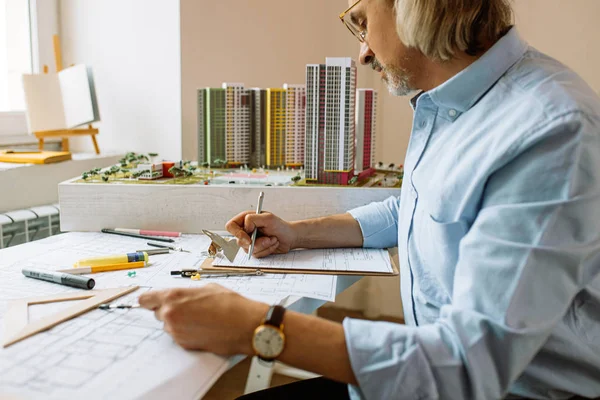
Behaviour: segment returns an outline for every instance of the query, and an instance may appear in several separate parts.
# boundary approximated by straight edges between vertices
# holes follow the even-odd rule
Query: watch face
[[[266,325],[262,325],[256,329],[253,338],[253,345],[254,349],[260,357],[267,359],[273,359],[280,355],[283,350],[285,341],[283,333],[275,327]]]

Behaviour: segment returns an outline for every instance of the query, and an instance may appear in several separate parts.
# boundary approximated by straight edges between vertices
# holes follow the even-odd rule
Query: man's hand
[[[176,343],[187,350],[203,350],[222,355],[244,354],[249,355],[254,354],[251,343],[254,329],[260,325],[268,310],[268,305],[247,299],[236,293],[216,284],[209,284],[201,288],[185,289],[176,289],[148,292],[139,297],[139,302],[142,307],[154,311],[156,318],[164,323],[164,330],[172,336]]]
[[[274,254],[286,253],[295,248],[296,234],[292,224],[268,212],[257,214],[252,211],[246,211],[237,215],[227,222],[226,228],[231,234],[237,238],[237,244],[248,253],[251,242],[251,234],[257,227],[261,236],[257,236],[254,249],[254,256],[258,258]]]

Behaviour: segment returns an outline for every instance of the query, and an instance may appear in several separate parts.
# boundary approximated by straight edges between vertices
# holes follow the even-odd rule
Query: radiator
[[[26,209],[8,212],[0,213],[0,249],[44,238],[60,233],[59,208],[58,204],[44,206],[34,207]]]

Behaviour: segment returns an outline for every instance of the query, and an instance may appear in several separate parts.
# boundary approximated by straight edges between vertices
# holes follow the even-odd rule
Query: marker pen
[[[148,230],[134,229],[118,228],[114,228],[114,231],[124,233],[131,233],[139,235],[153,236],[176,237],[181,237],[181,232],[160,231]]]
[[[30,278],[37,279],[60,284],[67,286],[89,290],[94,288],[95,284],[94,279],[86,277],[48,270],[36,269],[23,269],[22,271],[23,275]]]
[[[94,257],[80,260],[74,264],[74,267],[100,266],[105,265],[109,265],[129,263],[136,262],[148,262],[148,253],[144,252],[136,252],[134,253],[129,253],[125,254]]]

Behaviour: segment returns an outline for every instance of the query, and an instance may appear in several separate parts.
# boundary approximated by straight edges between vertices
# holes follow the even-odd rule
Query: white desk
[[[133,310],[122,312],[107,312],[95,310],[46,332],[35,336],[6,349],[0,349],[0,396],[21,394],[27,397],[51,399],[56,398],[132,398],[141,396],[154,399],[172,398],[191,399],[201,398],[226,370],[241,360],[240,356],[227,359],[203,352],[187,352],[177,346],[160,328],[152,315],[144,310]],[[75,257],[77,253],[69,254],[69,249],[51,251],[66,235],[58,235],[46,239],[0,250],[0,299],[27,297],[77,290],[58,285],[25,278],[20,273],[21,267],[30,265],[34,259],[50,263],[64,252],[65,260]],[[286,304],[289,309],[305,313],[312,313],[326,301],[297,297],[290,297]],[[360,279],[360,277],[346,276],[337,278],[337,293],[341,292]],[[86,233],[68,233],[69,237],[80,238],[83,244]],[[6,301],[0,301],[0,322],[5,311]],[[110,339],[116,336],[116,329],[120,329],[121,338],[117,342]],[[140,239],[124,238],[123,242],[138,239],[142,249],[145,241]],[[97,280],[98,287],[103,289],[104,282],[100,276]],[[169,267],[183,267],[175,261]],[[130,284],[138,284],[133,278]],[[33,315],[30,307],[30,319]]]

